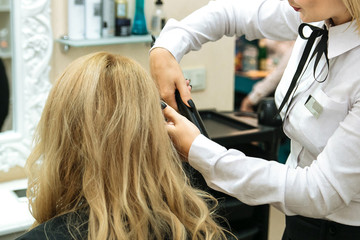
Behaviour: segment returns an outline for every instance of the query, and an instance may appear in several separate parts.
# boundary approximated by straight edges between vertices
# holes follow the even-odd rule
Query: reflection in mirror
[[[12,129],[12,109],[10,101],[11,98],[12,80],[11,74],[12,70],[12,64],[11,41],[11,37],[12,33],[11,28],[11,20],[12,18],[11,13],[10,0],[0,0],[0,132],[10,130]]]
[[[49,64],[52,52],[52,47],[53,43],[50,20],[50,0],[0,0],[0,3],[5,2],[10,2],[11,4],[8,15],[12,18],[11,25],[12,38],[11,47],[11,59],[10,57],[12,79],[11,83],[12,101],[13,116],[12,125],[9,130],[0,133],[0,174],[7,171],[16,166],[23,167],[32,145],[33,134],[40,117],[46,98],[51,86],[49,79]],[[0,18],[0,25],[2,23]]]

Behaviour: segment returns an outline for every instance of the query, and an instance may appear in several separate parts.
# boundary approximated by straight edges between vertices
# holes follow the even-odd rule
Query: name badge
[[[314,97],[310,95],[305,103],[305,106],[315,118],[318,118],[322,112],[323,111],[323,107],[321,105]]]

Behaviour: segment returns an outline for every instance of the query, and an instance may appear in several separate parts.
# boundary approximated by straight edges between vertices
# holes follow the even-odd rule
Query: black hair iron
[[[178,108],[180,114],[184,116],[189,120],[195,125],[197,126],[197,127],[204,136],[209,137],[203,122],[199,113],[197,110],[195,105],[193,101],[192,100],[190,101],[189,102],[190,107],[187,106],[182,100],[180,94],[178,90],[176,90],[175,93],[175,97]]]

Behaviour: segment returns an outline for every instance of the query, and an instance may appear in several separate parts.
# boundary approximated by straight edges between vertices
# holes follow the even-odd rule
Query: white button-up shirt
[[[321,83],[315,80],[313,72],[313,60],[302,75],[290,106],[286,105],[281,114],[284,119],[284,131],[291,140],[291,151],[286,165],[271,161],[246,156],[240,151],[225,148],[201,135],[196,138],[190,149],[189,158],[190,164],[202,173],[210,187],[234,196],[243,202],[252,205],[269,203],[280,209],[287,215],[299,215],[330,220],[349,225],[360,226],[360,55],[360,35],[354,22],[336,26],[329,26],[328,54],[329,62],[329,72],[323,57],[318,65],[317,80],[321,80],[328,74],[326,80]],[[214,41],[224,36],[245,35],[248,39],[263,38],[278,40],[293,40],[297,38],[288,66],[276,91],[275,98],[277,105],[281,103],[295,72],[307,41],[298,37],[297,31],[301,21],[298,13],[291,8],[287,1],[271,0],[217,0],[198,10],[181,21],[170,19],[153,47],[162,47],[168,49],[178,61],[190,50],[199,50],[202,44],[208,41]],[[317,104],[313,107],[317,114],[312,113],[305,104],[310,98]],[[325,22],[312,23],[321,27]],[[288,115],[283,114],[288,106]]]

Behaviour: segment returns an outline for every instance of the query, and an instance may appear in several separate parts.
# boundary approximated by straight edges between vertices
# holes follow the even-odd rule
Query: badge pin
[[[321,105],[314,97],[310,95],[307,100],[305,104],[305,106],[315,118],[318,118],[322,112],[323,111],[323,107]]]

